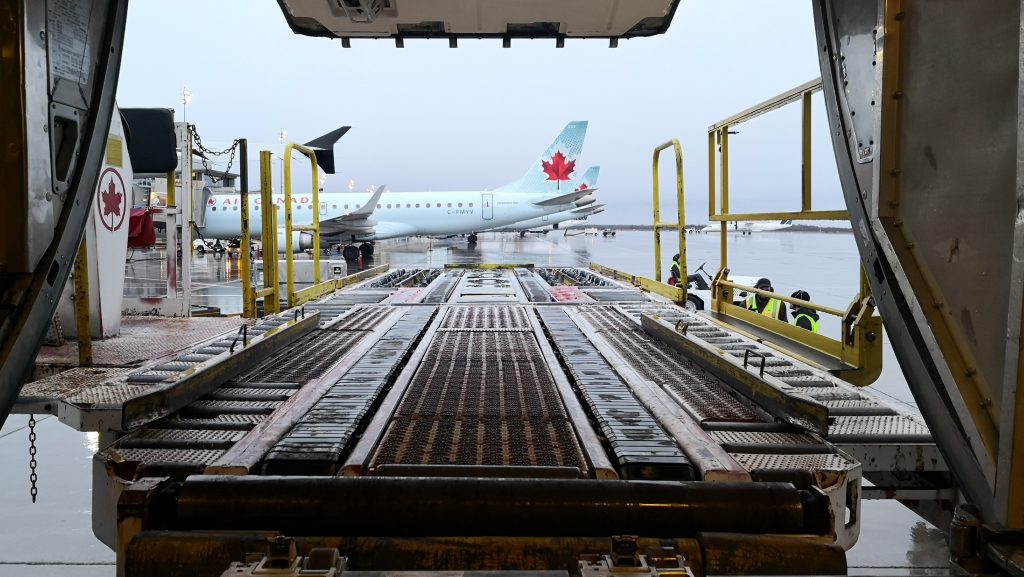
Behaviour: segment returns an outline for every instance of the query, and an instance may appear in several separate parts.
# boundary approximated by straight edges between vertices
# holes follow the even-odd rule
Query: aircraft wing
[[[357,232],[362,233],[371,232],[378,223],[370,218],[375,209],[385,189],[385,185],[380,185],[366,203],[361,207],[347,214],[320,221],[321,233],[326,234],[337,234],[347,232]]]
[[[557,196],[534,201],[533,204],[540,206],[547,206],[567,204],[591,194],[597,190],[597,188],[587,188]]]

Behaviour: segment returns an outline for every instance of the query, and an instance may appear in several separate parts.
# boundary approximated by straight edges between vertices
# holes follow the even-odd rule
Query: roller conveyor
[[[373,487],[374,479],[437,479],[438,486],[471,478],[491,490],[515,479],[587,485],[589,492],[624,482],[644,491],[650,481],[688,483],[709,487],[752,486],[782,482],[820,503],[814,522],[826,541],[850,548],[858,537],[861,470],[880,470],[878,463],[861,464],[875,455],[898,461],[903,458],[894,443],[914,443],[925,452],[934,450],[919,422],[880,401],[800,362],[764,351],[764,376],[748,365],[744,379],[722,372],[678,341],[685,338],[723,357],[742,359],[742,351],[761,351],[761,345],[596,274],[522,268],[458,269],[440,272],[404,271],[386,286],[355,285],[303,307],[312,327],[282,348],[239,370],[194,400],[136,427],[97,455],[96,482],[120,488],[97,503],[95,515],[115,519],[119,492],[145,488],[148,477],[172,494],[191,489],[190,475],[205,474],[227,485],[247,481],[240,506],[262,507],[260,499],[277,499],[309,478],[363,478],[368,485],[340,485],[336,487]],[[186,514],[196,528],[244,530],[245,522],[212,523],[196,504]],[[723,488],[720,514],[743,526],[746,513],[730,504]],[[457,515],[460,499],[454,494],[450,502],[437,505],[439,515]],[[483,522],[475,532],[501,536],[499,526]],[[694,534],[689,530],[645,535],[669,539]],[[403,286],[408,278],[431,278],[427,287]],[[361,536],[364,522],[344,531]],[[926,472],[943,474],[940,460]],[[678,332],[679,320],[689,323],[686,335]],[[883,448],[880,437],[898,432]],[[549,279],[584,283],[551,285]],[[324,499],[336,489],[323,485]],[[765,400],[767,389],[781,394]],[[116,543],[113,531],[103,537]]]

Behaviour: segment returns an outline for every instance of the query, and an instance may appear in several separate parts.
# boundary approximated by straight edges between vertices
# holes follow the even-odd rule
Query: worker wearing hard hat
[[[819,317],[818,313],[812,309],[793,304],[793,312],[794,324],[799,327],[809,330],[815,333],[819,333],[819,324],[818,326]],[[798,290],[791,295],[793,298],[810,302],[810,296],[808,292],[803,290]]]
[[[783,321],[788,322],[786,307],[785,303],[775,298],[764,296],[757,294],[750,294],[744,302],[747,309],[768,317]],[[775,291],[770,280],[766,278],[760,278],[754,287],[760,290],[772,292]]]

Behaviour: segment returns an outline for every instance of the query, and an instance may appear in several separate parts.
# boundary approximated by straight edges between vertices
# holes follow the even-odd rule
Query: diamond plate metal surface
[[[931,435],[927,428],[924,424],[905,415],[879,415],[875,416],[845,416],[835,417],[829,428],[828,439],[833,442],[884,442],[888,443],[911,442],[931,442]]]
[[[779,445],[784,444],[805,445],[822,444],[809,435],[793,433],[759,432],[745,431],[709,431],[709,435],[719,443],[754,445]]]
[[[93,342],[93,360],[96,365],[117,366],[139,366],[152,360],[170,355],[193,344],[236,330],[241,324],[251,324],[251,321],[234,317],[197,317],[179,318],[157,317],[123,317],[119,336]],[[43,347],[36,360],[37,364],[78,364],[77,342],[72,341],[60,347]]]
[[[120,383],[109,383],[95,386],[70,396],[66,399],[67,403],[81,406],[104,405],[119,405],[129,399],[146,393],[151,388],[144,385]]]
[[[799,470],[822,471],[849,471],[859,467],[859,464],[838,454],[767,454],[733,453],[733,458],[749,471],[768,470]]]
[[[40,380],[28,383],[24,385],[18,398],[14,413],[19,413],[56,411],[55,403],[94,387],[106,381],[122,377],[132,369],[128,368],[74,368]],[[51,405],[50,409],[46,410],[46,405]]]
[[[118,449],[114,452],[117,457],[124,461],[132,461],[150,464],[158,463],[203,465],[208,464],[218,459],[224,454],[225,450],[210,450],[202,449],[198,450],[180,449],[148,449],[127,448]]]

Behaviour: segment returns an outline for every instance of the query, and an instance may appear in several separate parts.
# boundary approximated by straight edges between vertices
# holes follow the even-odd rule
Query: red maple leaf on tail
[[[113,214],[117,216],[121,215],[122,194],[116,191],[113,181],[111,181],[107,189],[101,193],[101,197],[103,204],[103,216],[107,216],[109,214]]]
[[[569,181],[574,170],[575,164],[574,160],[567,163],[565,157],[559,150],[552,157],[550,162],[546,161],[542,161],[542,169],[548,176],[547,180],[558,182],[560,188],[560,181]]]

